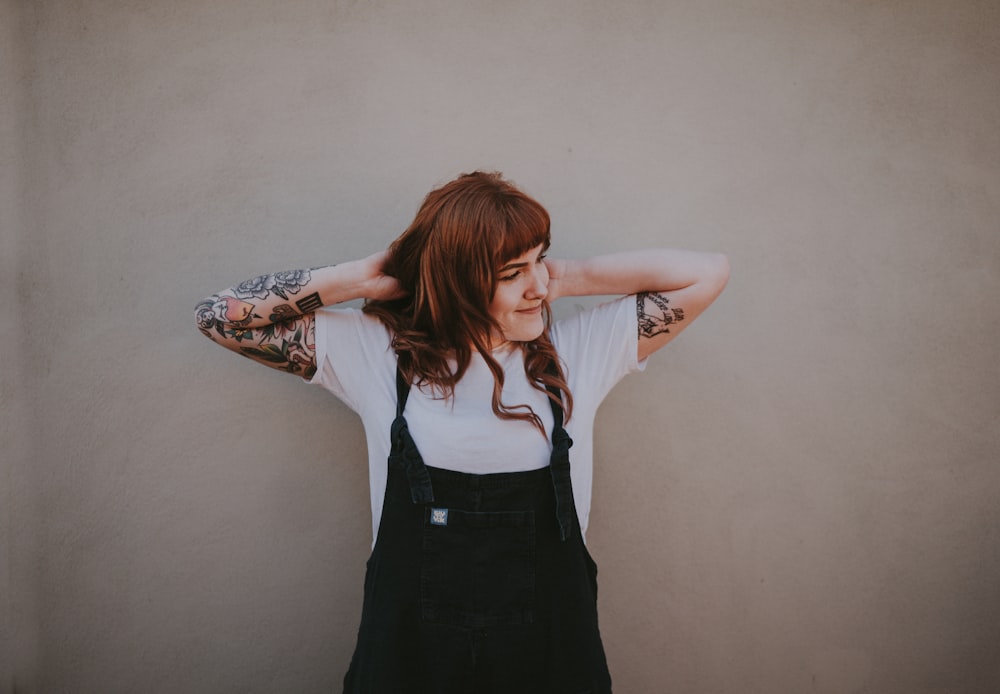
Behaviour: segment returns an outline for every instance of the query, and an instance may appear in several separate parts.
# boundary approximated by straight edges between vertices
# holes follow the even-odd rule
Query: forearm
[[[728,273],[728,262],[722,254],[670,249],[653,249],[609,254],[582,260],[547,260],[550,270],[550,300],[563,296],[638,294],[642,292],[660,292],[680,290],[702,282],[714,282],[724,286]]]
[[[362,261],[353,261],[337,265],[308,269],[278,272],[249,279],[210,296],[198,304],[203,321],[212,318],[227,327],[254,328],[269,325],[310,313],[321,307],[364,297],[367,276],[360,265]]]

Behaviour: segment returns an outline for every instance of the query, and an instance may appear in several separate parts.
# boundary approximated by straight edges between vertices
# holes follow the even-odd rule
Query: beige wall
[[[0,692],[312,692],[335,690],[351,653],[369,538],[363,438],[355,416],[330,396],[214,348],[195,331],[190,312],[199,297],[258,272],[333,262],[374,251],[402,231],[428,188],[472,167],[500,168],[550,207],[557,255],[575,256],[661,244],[726,251],[735,270],[728,292],[695,328],[612,394],[598,419],[596,493],[589,543],[601,566],[601,620],[617,692],[752,693],[988,694],[1000,690],[1000,366],[995,347],[1000,334],[1000,6],[989,0],[886,2],[566,2],[87,1],[31,2],[0,2],[0,105],[4,474],[0,619],[5,625]]]
[[[27,76],[29,42],[17,0],[0,0],[0,692],[33,691],[36,669],[38,616],[35,610],[38,542],[35,533],[39,515],[36,510],[34,451],[31,428],[37,412],[37,401],[30,388],[31,350],[23,328],[29,318],[25,291],[31,282],[24,256],[32,235],[33,220],[26,214],[33,168],[25,139],[30,120],[25,80]]]

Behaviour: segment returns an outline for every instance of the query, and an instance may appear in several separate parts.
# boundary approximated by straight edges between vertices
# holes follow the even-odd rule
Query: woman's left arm
[[[580,260],[544,259],[549,273],[548,302],[564,296],[635,294],[638,322],[638,358],[642,360],[668,343],[710,305],[724,289],[729,276],[729,261],[723,254],[667,249],[653,249],[611,254]]]

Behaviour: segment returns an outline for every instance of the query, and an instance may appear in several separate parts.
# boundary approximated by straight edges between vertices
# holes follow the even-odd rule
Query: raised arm
[[[381,271],[387,254],[383,251],[364,259],[326,267],[278,272],[253,278],[205,298],[196,305],[195,315],[199,330],[215,343],[267,366],[308,378],[316,371],[315,344],[315,312],[318,308],[359,298],[385,299],[397,297],[400,292],[397,281]]]
[[[561,296],[635,294],[638,320],[638,358],[642,360],[668,343],[710,305],[723,290],[729,277],[729,260],[722,254],[668,249],[653,249],[604,255],[584,260],[545,260],[549,273],[548,298],[550,302]]]

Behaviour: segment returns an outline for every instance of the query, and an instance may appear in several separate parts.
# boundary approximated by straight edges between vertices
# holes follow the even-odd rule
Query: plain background
[[[0,1],[0,329],[3,479],[0,488],[0,692],[335,692],[352,650],[370,536],[363,435],[357,417],[331,396],[215,348],[195,330],[192,309],[200,297],[259,273],[353,259],[384,247],[407,226],[426,191],[466,170],[500,169],[548,207],[554,221],[554,254],[569,257],[661,245],[724,251],[734,266],[730,288],[697,325],[614,391],[598,416],[595,496],[589,544],[601,567],[601,623],[618,694],[741,693],[995,694],[1000,688],[1000,116],[1000,6],[992,0],[515,1],[125,0]]]

